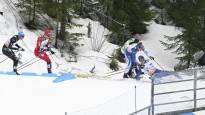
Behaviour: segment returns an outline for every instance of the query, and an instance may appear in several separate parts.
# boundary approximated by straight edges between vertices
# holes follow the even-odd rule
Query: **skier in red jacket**
[[[52,68],[52,64],[50,59],[46,52],[46,51],[50,51],[52,55],[53,54],[56,53],[52,51],[49,45],[49,41],[51,36],[51,31],[49,30],[47,30],[45,31],[43,36],[38,37],[36,46],[34,52],[35,56],[43,60],[47,63],[47,67],[48,73],[52,73],[51,68]]]

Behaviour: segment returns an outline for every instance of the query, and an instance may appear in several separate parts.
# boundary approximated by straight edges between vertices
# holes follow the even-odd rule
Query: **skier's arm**
[[[156,72],[156,67],[154,67],[154,65],[150,62],[146,62],[144,66],[145,73],[146,73],[151,76]]]
[[[39,49],[40,51],[38,52],[43,52],[48,50],[48,48],[47,44],[48,44],[47,40],[43,40],[41,43],[39,40],[39,44],[37,45],[39,45]]]
[[[13,48],[13,43],[14,45],[17,41],[16,37],[15,36],[11,38],[9,43],[8,48],[14,50],[18,50],[18,48],[14,47]]]
[[[15,46],[18,48],[22,48],[16,43]]]
[[[47,48],[48,46],[48,51],[52,52],[51,53],[51,54],[55,54],[55,52],[51,50],[51,48],[49,44],[48,44]]]

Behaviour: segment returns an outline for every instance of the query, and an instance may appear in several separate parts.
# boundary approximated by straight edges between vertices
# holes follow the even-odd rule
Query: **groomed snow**
[[[109,59],[107,56],[111,55],[114,49],[118,48],[118,46],[105,42],[103,49],[99,52],[95,52],[91,50],[90,38],[87,38],[87,24],[91,22],[93,29],[92,33],[98,33],[102,35],[110,32],[103,28],[98,22],[94,22],[88,19],[73,19],[72,21],[84,25],[81,28],[77,27],[68,31],[73,32],[80,32],[86,34],[79,43],[83,43],[84,45],[76,49],[79,55],[77,63],[68,63],[65,59],[60,57],[60,53],[56,49],[56,56],[51,57],[53,64],[53,73],[66,72],[71,72],[79,75],[76,79],[64,81],[59,83],[55,83],[51,82],[56,78],[51,77],[33,76],[0,75],[0,115],[65,115],[67,112],[67,115],[126,115],[142,108],[150,104],[150,83],[148,82],[137,81],[132,79],[122,80],[122,73],[111,76],[108,78],[100,78],[98,77],[112,71],[108,68]],[[169,35],[174,36],[181,32],[174,27],[170,26],[163,26],[150,21],[149,32],[146,34],[142,35],[142,40],[147,50],[154,56],[156,61],[166,70],[173,70],[174,65],[177,64],[176,55],[168,51],[163,51],[164,47],[160,44],[159,40],[165,40],[163,35]],[[7,5],[4,0],[0,0],[0,10],[4,11],[4,16],[0,16],[0,45],[3,46],[4,42],[18,32],[16,25],[16,18]],[[25,44],[20,41],[19,44],[25,48],[26,52],[21,52],[22,56],[22,61],[26,62],[34,57],[33,52],[38,35],[43,35],[42,31],[33,32],[23,28],[22,30],[25,32],[26,36],[24,40]],[[46,64],[42,61],[38,61],[38,62],[18,72],[34,72],[38,74],[46,72]],[[12,71],[12,60],[7,60],[0,64],[0,72],[8,72]],[[94,71],[97,76],[86,78],[80,78],[79,76],[84,77],[92,74],[89,71],[95,66],[96,67]],[[170,99],[179,99],[185,96],[180,94],[177,98],[170,96]],[[181,84],[168,88],[170,90],[181,87]],[[4,55],[0,55],[0,59],[2,60],[6,58]],[[135,85],[136,87],[136,109],[135,106]],[[161,98],[161,101],[166,101],[166,98]],[[164,90],[167,88],[159,88],[159,90]],[[124,64],[119,64],[122,65],[121,69],[126,65]],[[191,84],[187,84],[183,87],[189,86]],[[55,62],[61,65],[58,67]],[[152,62],[156,65],[158,63]]]

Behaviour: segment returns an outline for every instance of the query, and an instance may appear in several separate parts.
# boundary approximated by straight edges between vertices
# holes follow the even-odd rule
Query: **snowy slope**
[[[148,28],[149,32],[147,34],[143,35],[142,40],[144,43],[145,47],[148,51],[152,55],[155,57],[156,62],[160,64],[165,70],[173,70],[174,66],[178,63],[178,60],[174,58],[176,58],[176,54],[171,52],[173,52],[173,50],[169,51],[170,50],[163,50],[166,49],[159,41],[159,40],[168,42],[166,38],[164,38],[164,35],[169,36],[177,36],[175,35],[180,34],[180,31],[175,27],[171,26],[167,26],[156,24],[155,22],[151,22],[150,26],[148,26]]]
[[[125,115],[131,113],[148,105],[150,101],[150,82],[145,82],[137,81],[130,79],[121,81],[123,72],[110,76],[101,80],[100,81],[99,76],[95,76],[88,78],[78,78],[57,83],[53,83],[54,77],[32,76],[19,76],[0,74],[0,115],[65,115],[66,112],[69,115]],[[84,45],[76,49],[78,53],[78,63],[68,63],[65,59],[60,57],[60,53],[55,49],[57,56],[53,56],[54,59],[51,58],[53,63],[53,72],[56,73],[64,71],[87,76],[91,74],[89,69],[96,67],[94,71],[96,75],[103,75],[111,71],[108,66],[109,60],[108,56],[112,54],[113,50],[119,47],[106,42],[105,43],[100,53],[92,51],[91,42],[90,38],[87,38],[87,26],[90,21],[93,29],[92,36],[96,36],[98,32],[98,38],[100,38],[110,32],[103,28],[98,22],[94,22],[88,19],[74,19],[71,21],[84,25],[80,28],[77,27],[67,31],[74,32],[80,32],[86,34],[80,42]],[[177,64],[176,55],[168,51],[163,51],[164,47],[159,42],[159,40],[164,40],[164,35],[175,35],[181,33],[174,28],[175,27],[158,25],[153,22],[148,28],[150,32],[142,36],[142,40],[147,50],[154,55],[157,62],[166,69],[173,70],[174,65]],[[15,11],[11,10],[4,0],[0,0],[0,10],[4,11],[4,16],[0,16],[0,28],[4,28],[0,30],[0,46],[2,46],[6,40],[18,32],[18,28],[17,25],[22,25],[16,23],[16,17],[14,14]],[[22,55],[22,62],[26,62],[29,60],[34,58],[33,52],[38,35],[42,34],[43,31],[33,32],[23,28],[22,31],[24,31],[26,35],[24,43],[20,41],[19,44],[25,48],[26,52],[20,52]],[[38,61],[38,62],[20,71],[20,73],[25,72],[33,72],[38,74],[46,72],[46,64],[42,61]],[[0,73],[12,71],[12,60],[7,60],[0,64]],[[135,91],[134,86],[136,86],[136,102],[137,106],[135,109]],[[1,60],[7,58],[3,55],[0,55]],[[180,84],[172,87],[173,88],[180,87]],[[166,88],[159,88],[159,90],[163,90]],[[179,99],[184,96],[180,96],[176,98]],[[56,61],[59,65],[59,67],[57,66]],[[122,67],[126,64],[122,64]]]
[[[66,111],[68,113],[76,114],[77,111],[86,109],[91,110],[96,110],[91,108],[96,108],[101,104],[105,104],[110,103],[108,107],[107,104],[103,110],[107,113],[111,113],[116,114],[120,112],[122,114],[127,114],[133,112],[134,110],[133,104],[129,106],[123,112],[119,111],[115,110],[110,110],[113,106],[112,100],[121,95],[124,95],[118,100],[123,109],[123,103],[127,103],[127,100],[121,101],[121,99],[127,98],[127,95],[132,96],[133,91],[132,90],[136,82],[130,81],[125,82],[115,81],[109,81],[93,79],[83,79],[77,78],[73,80],[57,83],[53,83],[54,77],[30,76],[19,76],[0,74],[0,106],[1,107],[0,114],[5,115],[29,115],[64,115]],[[91,51],[91,49],[84,51],[82,50],[90,46],[88,45],[78,49],[82,57],[79,57],[79,63],[69,63],[67,62],[62,58],[57,50],[57,57],[53,56],[54,60],[52,59],[53,63],[53,72],[55,73],[64,70],[69,72],[72,68],[72,72],[79,73],[89,73],[90,68],[94,65],[96,66],[96,72],[104,72],[112,71],[108,68],[106,63],[108,59],[104,54]],[[0,9],[4,12],[4,16],[0,16],[0,28],[4,28],[0,30],[0,45],[3,46],[4,42],[18,32],[18,29],[16,21],[16,17],[9,8],[4,0],[0,0]],[[37,34],[24,28],[21,30],[24,31],[26,35],[24,41],[25,43],[19,40],[19,44],[27,51],[21,52],[22,56],[21,62],[26,62],[34,58],[33,52],[38,34],[43,34],[40,30]],[[38,74],[47,72],[46,65],[44,61],[40,61],[19,71],[20,73],[25,72],[33,72]],[[8,72],[12,71],[12,61],[8,59],[0,64],[0,72]],[[1,60],[7,58],[1,53],[0,58]],[[55,61],[60,64],[60,67],[56,68],[58,66],[53,62]],[[96,115],[96,112],[93,112],[88,115]],[[133,102],[134,97],[128,102]],[[142,84],[145,89],[147,86]],[[107,55],[111,55],[108,52]],[[102,62],[96,60],[98,60],[104,61]],[[90,58],[85,58],[87,56]]]

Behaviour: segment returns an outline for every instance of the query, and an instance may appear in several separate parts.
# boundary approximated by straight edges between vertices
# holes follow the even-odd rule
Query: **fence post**
[[[197,98],[196,96],[198,95],[196,95],[197,91],[196,92],[197,86],[197,72],[198,71],[194,70],[194,93],[193,91],[194,95],[193,93],[194,103],[194,111],[196,111],[197,103],[196,97]]]
[[[137,107],[136,100],[136,86],[134,87],[135,89],[135,111],[137,111]]]
[[[154,77],[152,75],[151,80],[151,111],[152,109],[151,115],[154,115]],[[150,111],[149,114],[150,115]]]

